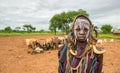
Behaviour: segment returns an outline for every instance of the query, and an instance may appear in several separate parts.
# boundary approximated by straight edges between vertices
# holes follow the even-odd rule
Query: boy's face
[[[75,37],[77,40],[78,41],[86,41],[89,35],[90,29],[90,23],[86,18],[82,18],[80,17],[76,19],[74,27],[74,33]]]

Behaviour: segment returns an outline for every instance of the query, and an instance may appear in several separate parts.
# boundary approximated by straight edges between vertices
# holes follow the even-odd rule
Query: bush
[[[112,27],[111,25],[107,24],[106,24],[101,27],[102,33],[111,33]]]
[[[4,28],[4,31],[7,32],[12,32],[12,30],[10,26],[8,26]]]

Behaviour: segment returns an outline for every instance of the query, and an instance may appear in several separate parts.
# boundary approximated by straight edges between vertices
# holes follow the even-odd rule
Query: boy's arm
[[[101,54],[97,56],[99,64],[97,71],[97,73],[102,73],[103,60],[103,54]]]

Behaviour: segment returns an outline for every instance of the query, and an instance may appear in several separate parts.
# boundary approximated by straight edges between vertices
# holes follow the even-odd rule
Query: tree
[[[106,25],[102,25],[101,29],[103,33],[110,33],[112,29],[112,26],[109,24],[104,24]]]
[[[67,14],[69,13],[63,12],[60,14],[60,19],[58,27],[58,29],[62,31],[62,32],[66,32],[66,35],[69,31],[69,26],[71,19],[71,17]]]
[[[56,33],[55,34],[56,36],[57,28],[60,26],[57,26],[61,24],[60,23],[59,21],[61,21],[61,19],[59,14],[55,14],[57,15],[54,15],[50,21],[50,23],[49,30]]]
[[[42,29],[38,32],[45,32],[44,29]]]
[[[4,31],[7,32],[11,32],[12,30],[10,26],[8,26],[4,28]]]
[[[70,28],[69,24],[73,21],[74,17],[80,14],[83,15],[87,16],[88,18],[89,14],[85,11],[86,10],[80,9],[77,11],[73,11],[63,12],[59,14],[54,15],[52,18],[51,17],[49,29],[54,32],[56,33],[57,31],[57,29],[62,31],[65,32],[66,32],[66,35],[68,33]]]
[[[31,26],[30,27],[31,31],[30,29],[31,32],[36,30],[36,28]]]
[[[19,31],[21,28],[22,27],[15,27],[15,31]]]
[[[23,24],[23,29],[27,31],[28,32],[36,31],[34,30],[37,29],[30,24],[25,24],[24,26]]]
[[[23,24],[24,31],[25,29],[28,33],[30,30],[30,25],[26,24],[24,26]]]

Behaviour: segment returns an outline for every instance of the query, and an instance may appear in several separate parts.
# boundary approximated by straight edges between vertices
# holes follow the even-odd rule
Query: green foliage
[[[60,26],[60,22],[57,21],[61,21],[60,15],[59,14],[55,14],[57,15],[54,15],[50,21],[50,25],[49,30],[51,30],[51,31],[56,33],[54,34],[56,34],[58,26],[59,24]]]
[[[40,32],[45,32],[44,29],[42,29],[38,32],[42,33]]]
[[[23,26],[23,30],[26,30],[28,32],[36,31],[34,30],[37,29],[30,24],[26,24],[24,25]]]
[[[102,33],[110,33],[112,29],[112,26],[108,24],[106,24],[101,27]]]
[[[81,14],[82,15],[89,16],[89,14],[84,10],[80,9],[77,11],[73,11],[63,12],[59,14],[54,15],[51,19],[50,22],[50,26],[49,27],[50,31],[55,32],[56,35],[57,29],[63,31],[61,32],[65,32],[68,33],[70,28],[69,24],[73,21],[74,17]]]
[[[95,29],[98,29],[98,26],[94,26]]]
[[[17,32],[20,31],[21,27],[15,27],[15,30],[13,30]]]
[[[4,31],[7,32],[12,32],[12,30],[10,26],[8,26],[4,28]]]

